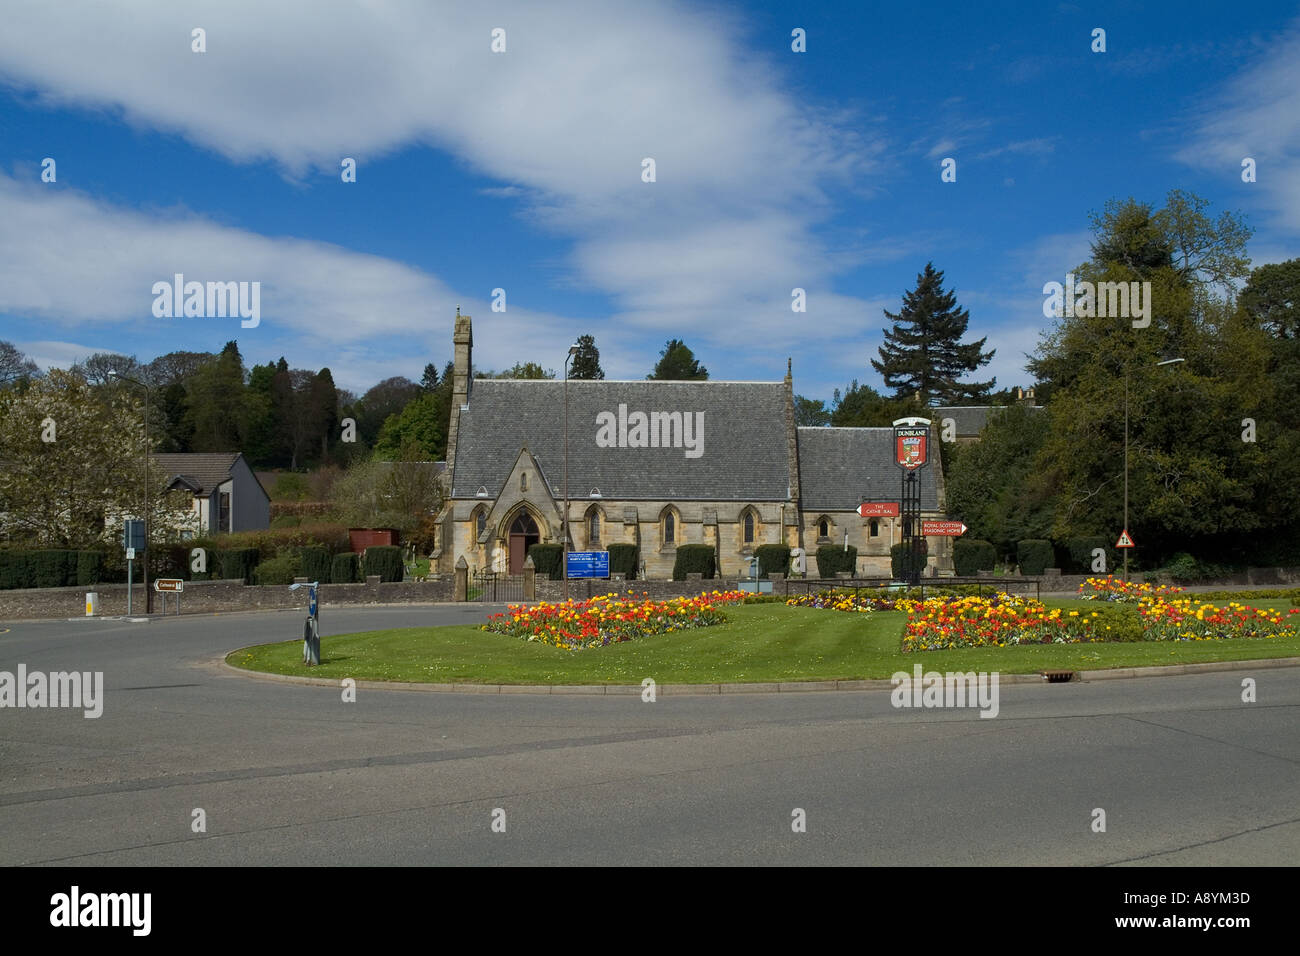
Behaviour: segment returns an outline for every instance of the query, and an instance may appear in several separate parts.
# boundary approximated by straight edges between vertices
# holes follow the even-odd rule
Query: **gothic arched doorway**
[[[522,574],[529,547],[541,541],[537,524],[528,511],[521,511],[511,524],[509,531],[509,574]]]

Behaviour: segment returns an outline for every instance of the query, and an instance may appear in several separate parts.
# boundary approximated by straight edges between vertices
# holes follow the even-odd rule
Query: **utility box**
[[[99,596],[97,592],[88,592],[86,595],[86,616],[94,616],[98,614],[99,604]]]

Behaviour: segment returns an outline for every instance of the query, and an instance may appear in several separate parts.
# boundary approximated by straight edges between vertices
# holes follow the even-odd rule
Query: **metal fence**
[[[1022,588],[1027,595],[1031,587],[1035,598],[1041,600],[1041,582],[1039,578],[1009,577],[958,577],[922,578],[914,590],[919,590],[921,599],[925,598],[926,589],[933,591],[946,589],[958,585],[975,586],[977,596],[1000,592],[1015,593]],[[787,596],[833,590],[853,593],[855,597],[862,591],[906,591],[908,586],[894,579],[893,578],[784,579],[784,592]]]
[[[475,571],[471,577],[469,599],[487,603],[520,602],[524,600],[524,576],[487,571],[483,572]]]

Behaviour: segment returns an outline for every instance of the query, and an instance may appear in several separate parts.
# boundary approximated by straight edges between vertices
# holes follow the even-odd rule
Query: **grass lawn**
[[[1048,645],[968,649],[902,654],[900,645],[905,616],[901,611],[858,614],[764,604],[726,608],[729,623],[588,650],[569,651],[463,626],[395,629],[348,635],[322,635],[320,666],[308,668],[301,663],[301,640],[232,651],[226,661],[235,666],[263,672],[341,679],[418,682],[600,684],[639,683],[648,676],[660,683],[756,682],[882,678],[920,663],[927,670],[1035,673],[1043,669],[1087,669],[1300,656],[1300,637],[1223,641]],[[1095,606],[1094,602],[1060,601],[1061,606]],[[1289,608],[1290,602],[1261,602],[1257,604]]]

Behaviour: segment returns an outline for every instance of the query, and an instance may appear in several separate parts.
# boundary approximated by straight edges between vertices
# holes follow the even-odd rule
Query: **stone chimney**
[[[463,407],[467,407],[472,386],[472,324],[470,315],[461,315],[458,306],[453,335],[454,352],[453,391],[446,457],[447,495],[451,497],[455,484],[456,447],[460,414]]]

